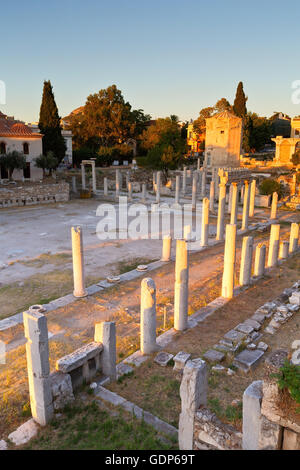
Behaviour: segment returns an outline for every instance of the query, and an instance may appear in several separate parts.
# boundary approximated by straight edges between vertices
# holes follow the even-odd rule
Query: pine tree
[[[243,88],[243,83],[239,82],[237,89],[233,107],[234,113],[238,116],[244,119],[246,117],[247,113],[246,103],[248,98],[245,95]]]
[[[66,147],[64,139],[61,132],[60,119],[52,88],[51,81],[44,81],[42,101],[40,109],[39,126],[40,130],[43,135],[43,152],[45,155],[52,151],[59,163],[65,155]]]

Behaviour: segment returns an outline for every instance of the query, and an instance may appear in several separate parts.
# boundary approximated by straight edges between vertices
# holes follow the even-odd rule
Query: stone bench
[[[92,342],[57,360],[56,365],[56,370],[65,374],[69,374],[71,377],[73,389],[76,389],[84,383],[89,383],[101,368],[101,363],[100,356],[103,350],[103,346],[102,343]]]

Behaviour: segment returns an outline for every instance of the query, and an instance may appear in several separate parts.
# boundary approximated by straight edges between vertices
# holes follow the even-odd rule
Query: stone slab
[[[235,327],[236,330],[247,335],[248,335],[254,331],[254,328],[248,324],[244,323],[241,323]]]
[[[285,360],[286,360],[288,355],[288,351],[283,349],[279,349],[274,351],[267,355],[266,362],[277,369],[278,369],[284,365]]]
[[[235,345],[240,342],[244,339],[246,338],[246,334],[243,333],[236,330],[230,330],[224,335],[224,339],[233,345]]]
[[[92,342],[76,350],[70,354],[63,357],[56,362],[56,369],[64,373],[67,373],[71,371],[80,367],[90,359],[100,354],[103,349],[102,344],[94,342]]]
[[[235,365],[239,368],[247,372],[254,368],[257,364],[258,362],[264,354],[264,352],[260,350],[257,349],[252,351],[250,350],[245,349],[236,356],[234,361],[234,365]]]
[[[211,349],[212,350],[208,350],[203,356],[203,357],[207,362],[211,363],[222,362],[225,356],[222,352]]]
[[[255,321],[261,324],[265,321],[266,317],[266,315],[265,314],[256,312],[256,313],[249,319]]]
[[[257,331],[261,329],[261,325],[260,322],[256,321],[251,318],[252,319],[248,319],[243,323],[246,325],[248,325],[255,329]]]
[[[187,361],[191,358],[191,354],[187,353],[183,351],[181,351],[176,354],[173,359],[175,364],[173,370],[178,370],[176,371],[183,370],[183,369]]]
[[[36,422],[32,419],[30,419],[19,427],[18,429],[10,434],[9,433],[8,439],[12,442],[17,446],[19,446],[25,444],[31,440],[37,433],[39,428]]]
[[[123,363],[118,364],[116,368],[117,375],[117,379],[124,375],[127,375],[133,372],[133,368],[127,364],[123,362]]]
[[[156,356],[154,360],[154,362],[160,365],[165,367],[173,358],[175,356],[171,354],[163,351],[160,351]]]

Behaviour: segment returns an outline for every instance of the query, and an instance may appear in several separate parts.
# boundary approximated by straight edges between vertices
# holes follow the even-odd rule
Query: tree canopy
[[[242,118],[246,118],[247,112],[246,103],[248,99],[245,95],[242,82],[239,82],[237,89],[235,98],[233,106],[233,110],[236,115]]]
[[[1,156],[0,161],[1,165],[7,170],[10,181],[12,179],[13,171],[16,169],[24,169],[26,166],[26,159],[24,155],[16,151],[14,151]]]

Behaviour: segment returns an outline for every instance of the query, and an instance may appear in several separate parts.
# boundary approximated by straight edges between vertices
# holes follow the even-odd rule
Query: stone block
[[[300,305],[300,292],[294,292],[290,298],[289,296],[289,303],[292,304]]]
[[[254,331],[254,329],[251,325],[244,323],[242,323],[238,325],[234,328],[238,331],[245,334],[246,335],[248,335]]]
[[[183,370],[184,367],[187,361],[190,359],[191,355],[191,354],[181,351],[176,354],[176,355],[173,359],[175,364],[173,369],[178,371]]]
[[[56,362],[56,369],[64,373],[68,373],[82,366],[86,363],[91,359],[94,358],[102,352],[103,348],[102,344],[96,343],[97,342],[92,342],[76,350],[70,354],[63,357]]]
[[[19,427],[17,430],[8,435],[8,439],[12,442],[17,446],[19,446],[25,444],[37,434],[39,428],[34,419],[30,419]]]
[[[254,321],[256,321],[262,325],[266,318],[266,315],[262,313],[258,313],[256,312],[250,319]]]
[[[168,353],[163,351],[160,351],[156,356],[154,360],[154,362],[162,366],[167,366],[169,362],[173,359],[174,355]]]
[[[257,346],[257,348],[265,352],[266,350],[267,352],[268,346],[267,344],[263,342],[259,342]]]
[[[224,338],[226,341],[227,342],[233,346],[236,345],[242,341],[246,338],[246,334],[243,333],[235,330],[229,330],[224,336]]]
[[[222,352],[211,349],[212,350],[208,350],[203,356],[204,360],[205,360],[210,363],[222,362],[225,356]]]
[[[279,425],[268,420],[265,416],[261,416],[261,422],[259,440],[259,444],[258,446],[259,450],[278,450],[281,448],[282,436],[282,427]]]
[[[52,393],[54,410],[62,409],[68,404],[75,400],[74,396],[71,378],[69,374],[64,374],[60,372],[55,372],[50,375],[50,384]]]
[[[249,325],[250,326],[255,330],[257,331],[261,329],[261,325],[259,321],[254,320],[251,318],[252,319],[247,319],[244,323],[245,325]]]
[[[247,373],[248,372],[255,367],[258,363],[258,362],[264,354],[264,352],[260,350],[253,350],[253,351],[245,349],[236,356],[234,361],[234,365],[241,369],[245,372]]]
[[[285,428],[283,432],[283,441],[282,450],[300,450],[300,434]]]
[[[127,364],[125,363],[119,363],[116,368],[117,372],[117,379],[124,375],[127,375],[133,372],[133,368]]]

